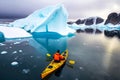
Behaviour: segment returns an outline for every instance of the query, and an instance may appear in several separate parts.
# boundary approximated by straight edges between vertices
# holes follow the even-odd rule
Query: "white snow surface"
[[[0,32],[4,32],[3,33],[6,39],[7,38],[19,38],[28,37],[32,37],[32,35],[27,32],[23,29],[22,29],[15,27],[10,27],[0,26]]]

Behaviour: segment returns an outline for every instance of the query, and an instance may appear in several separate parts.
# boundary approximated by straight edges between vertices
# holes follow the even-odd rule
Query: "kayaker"
[[[61,62],[59,61],[64,60],[64,55],[63,57],[60,53],[60,50],[57,50],[57,51],[53,56],[55,62]]]

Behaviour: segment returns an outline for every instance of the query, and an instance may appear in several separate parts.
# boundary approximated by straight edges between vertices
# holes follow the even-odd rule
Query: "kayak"
[[[49,75],[58,69],[63,65],[64,65],[64,64],[66,61],[68,57],[68,50],[67,49],[63,52],[62,52],[61,56],[62,54],[65,58],[66,59],[59,61],[61,62],[54,62],[54,61],[53,59],[50,63],[44,70],[41,74],[41,77],[42,79]]]

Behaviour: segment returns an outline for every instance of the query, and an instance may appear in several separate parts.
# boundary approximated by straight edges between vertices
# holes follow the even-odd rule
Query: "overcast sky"
[[[27,16],[36,10],[39,9],[43,8],[49,5],[54,5],[60,3],[64,4],[64,5],[67,10],[69,14],[69,19],[71,19],[86,18],[94,16],[98,16],[103,18],[105,19],[109,13],[114,12],[120,13],[120,0],[0,0],[0,18],[4,18],[21,17],[25,17]]]

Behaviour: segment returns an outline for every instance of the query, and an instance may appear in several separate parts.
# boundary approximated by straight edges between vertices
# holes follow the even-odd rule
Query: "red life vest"
[[[53,57],[55,61],[60,61],[60,54],[59,53],[55,53]]]
[[[53,56],[53,57],[55,61],[59,61],[64,59],[64,56],[60,55],[59,53],[55,53]]]

